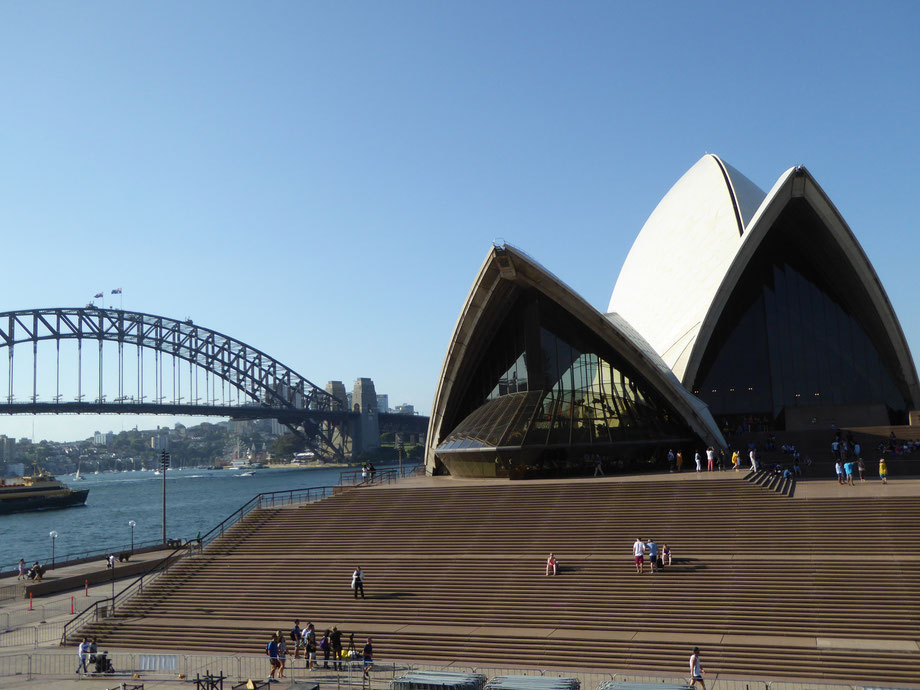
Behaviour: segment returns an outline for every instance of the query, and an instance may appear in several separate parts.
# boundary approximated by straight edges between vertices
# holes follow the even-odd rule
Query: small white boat
[[[234,476],[241,477],[249,477],[254,476],[255,472],[251,471],[247,471],[240,474]]]

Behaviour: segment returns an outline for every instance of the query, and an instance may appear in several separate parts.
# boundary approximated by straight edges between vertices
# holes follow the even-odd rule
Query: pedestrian
[[[705,690],[705,683],[702,677],[703,673],[704,673],[701,667],[699,656],[699,647],[694,647],[689,662],[691,677],[690,685],[693,686],[698,682],[703,690]]]
[[[278,659],[279,663],[278,672],[278,678],[285,678],[284,670],[285,672],[287,647],[282,631],[278,630],[276,634],[278,641]]]
[[[369,673],[373,667],[373,650],[371,638],[368,638],[363,650],[364,673],[363,675],[365,679],[369,679]]]
[[[78,647],[78,655],[79,665],[75,672],[80,675],[82,667],[82,675],[88,674],[87,663],[89,655],[90,645],[87,637],[83,637],[81,642]]]
[[[846,476],[846,484],[852,486],[854,485],[854,478],[855,462],[849,461],[844,464],[844,468]]]
[[[740,455],[738,451],[734,449],[731,460],[733,468],[736,471],[740,470]]]
[[[332,631],[330,638],[330,641],[332,646],[333,662],[333,666],[334,670],[343,670],[343,666],[341,662],[342,654],[342,650],[341,631],[334,625]]]
[[[663,548],[662,555],[662,561],[663,565],[670,567],[671,565],[671,550],[669,544],[665,543]]]
[[[546,576],[554,576],[558,574],[558,562],[553,553],[550,553],[546,563]]]
[[[701,472],[702,470],[701,456],[699,451],[697,450],[694,457],[696,468],[696,472]]]
[[[706,451],[707,463],[707,471],[710,472],[714,471],[715,452],[713,447],[709,446]]]
[[[20,558],[18,564],[18,575],[17,580],[21,580],[25,579],[26,573],[26,562],[24,558]]]
[[[323,637],[320,643],[320,649],[323,653],[324,662],[323,666],[324,670],[329,668],[329,661],[331,648],[330,635],[330,630],[326,629]]]
[[[658,551],[658,547],[652,538],[647,540],[646,547],[649,553],[650,573],[651,574],[657,573]]]
[[[879,459],[879,475],[881,480],[883,484],[887,484],[887,480],[888,470],[886,461],[884,457]]]
[[[669,449],[667,456],[667,459],[669,470],[672,474],[675,470],[676,457],[674,453],[673,449]]]
[[[311,623],[309,623],[304,634],[305,642],[305,653],[308,670],[313,670],[316,666],[316,645],[315,626]]]
[[[638,536],[633,546],[634,560],[637,574],[641,574],[643,571],[643,565],[645,549],[645,545]]]
[[[838,460],[835,464],[835,469],[837,480],[839,485],[844,485],[844,473],[843,464]]]
[[[293,628],[290,633],[290,638],[294,646],[295,650],[294,658],[298,660],[301,646],[301,629],[299,625],[299,619],[295,619]]]
[[[594,459],[595,463],[595,468],[594,475],[595,477],[600,476],[605,476],[604,473],[602,463],[602,459],[600,455],[596,454]]]
[[[749,457],[751,465],[750,470],[756,473],[758,470],[757,465],[756,452],[754,448],[752,448],[749,453]]]
[[[363,573],[359,565],[353,573],[351,584],[351,587],[354,592],[354,598],[356,599],[358,595],[358,591],[360,590],[362,599],[366,598],[365,597],[363,583]]]
[[[277,634],[273,633],[270,640],[267,644],[265,649],[270,662],[270,670],[268,678],[269,682],[275,680],[275,675],[279,667]]]
[[[865,464],[862,458],[858,457],[856,463],[860,481],[861,483],[865,481],[864,475],[866,469]]]
[[[683,458],[682,451],[678,450],[676,454],[676,463],[677,473],[681,472],[682,468]]]

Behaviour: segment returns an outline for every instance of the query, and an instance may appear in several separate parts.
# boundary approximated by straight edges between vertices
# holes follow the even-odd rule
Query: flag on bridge
[[[122,294],[122,289],[120,288],[115,289],[111,290],[111,294]]]
[[[104,296],[102,292],[101,292],[94,294],[94,299],[97,298],[101,298]]]

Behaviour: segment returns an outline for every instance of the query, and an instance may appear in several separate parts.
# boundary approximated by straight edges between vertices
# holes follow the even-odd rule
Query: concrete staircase
[[[315,624],[319,635],[334,624],[361,644],[371,634],[380,658],[440,662],[642,670],[682,675],[692,646],[701,645],[707,671],[754,677],[807,677],[893,684],[920,680],[920,502],[916,497],[793,499],[728,472],[632,481],[609,480],[456,485],[448,481],[431,488],[357,489],[315,504],[255,511],[199,556],[178,566],[121,609],[116,618],[98,622],[79,634],[95,635],[106,648],[261,653],[271,630],[289,631],[295,618]],[[671,544],[676,562],[656,575],[635,573],[630,546],[637,536]],[[349,587],[351,572],[358,564],[365,570],[367,600],[355,600]],[[544,561],[553,550],[563,566],[558,577],[544,577]]]

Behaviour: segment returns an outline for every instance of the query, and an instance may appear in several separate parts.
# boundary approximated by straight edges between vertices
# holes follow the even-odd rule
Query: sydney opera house
[[[598,458],[632,468],[673,448],[726,447],[724,431],[751,422],[764,429],[802,429],[814,424],[869,425],[904,423],[920,397],[916,371],[904,334],[879,279],[851,229],[805,167],[787,169],[767,193],[714,155],[706,155],[681,177],[654,210],[637,237],[619,273],[606,313],[600,312],[522,251],[506,245],[491,248],[475,279],[452,336],[437,387],[426,446],[427,472],[467,476],[515,477],[532,470],[544,475],[571,473]]]

